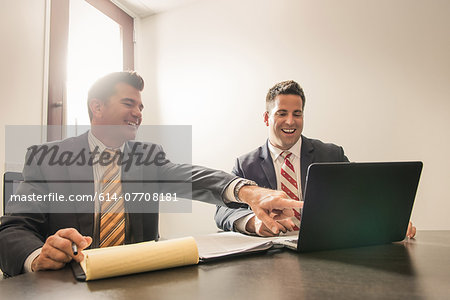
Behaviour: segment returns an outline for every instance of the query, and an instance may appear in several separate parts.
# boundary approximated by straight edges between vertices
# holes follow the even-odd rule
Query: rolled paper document
[[[199,258],[197,245],[193,237],[189,237],[158,242],[153,241],[105,248],[92,249],[81,251],[84,255],[84,259],[80,264],[86,276],[86,281],[104,278],[163,269],[195,264],[198,264]]]

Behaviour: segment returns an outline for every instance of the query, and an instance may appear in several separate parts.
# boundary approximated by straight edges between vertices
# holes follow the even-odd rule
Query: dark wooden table
[[[175,299],[310,299],[450,299],[450,231],[418,231],[417,239],[388,245],[311,253],[300,255],[289,250],[275,250],[259,254],[228,259],[211,263],[88,282],[76,282],[69,267],[58,271],[37,272],[0,280],[0,298],[5,299],[43,298],[52,299],[87,299],[105,298],[118,299],[128,298]]]

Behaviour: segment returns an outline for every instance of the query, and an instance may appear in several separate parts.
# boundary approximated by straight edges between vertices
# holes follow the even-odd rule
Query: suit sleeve
[[[9,213],[1,218],[0,231],[0,267],[6,276],[14,276],[23,272],[23,266],[26,259],[33,251],[41,247],[44,243],[45,238],[47,234],[47,214],[43,213],[14,213],[14,204],[9,202],[8,209]],[[25,165],[23,172],[24,180],[19,186],[16,194],[20,195],[41,194],[46,194],[46,184],[42,182],[42,175],[38,166],[34,163],[29,166]],[[32,203],[29,205],[37,205],[37,203]]]
[[[237,177],[225,172],[204,167],[187,164],[179,164],[173,163],[166,159],[164,164],[158,167],[157,177],[156,179],[161,183],[161,187],[164,192],[171,193],[177,192],[180,197],[191,199],[207,203],[219,205],[224,205],[223,198],[225,190],[228,186]],[[165,156],[164,152],[161,146],[158,146],[158,152]]]
[[[234,222],[239,219],[253,213],[248,207],[248,206],[244,204],[240,204],[240,206],[235,206],[234,208],[222,206],[219,205],[216,207],[215,220],[217,227],[225,231],[234,231]],[[242,170],[240,166],[239,159],[236,159],[235,165],[233,168],[232,173],[237,176],[244,178]]]

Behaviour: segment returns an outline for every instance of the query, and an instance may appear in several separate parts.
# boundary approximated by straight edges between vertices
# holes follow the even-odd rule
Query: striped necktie
[[[104,201],[101,202],[100,231],[100,247],[106,247],[120,245],[124,243],[125,233],[125,225],[124,202],[122,195],[121,172],[120,166],[117,164],[117,160],[120,156],[120,151],[115,152],[114,150],[106,149],[105,151],[109,153],[111,158],[110,163],[102,177],[102,194]]]
[[[298,188],[294,166],[292,164],[290,160],[292,153],[288,151],[283,151],[280,155],[284,160],[281,169],[281,175],[280,179],[281,185],[281,190],[285,192],[290,198],[295,200],[300,201],[301,197],[301,189]],[[293,230],[299,230],[301,214],[298,208],[294,208],[294,216],[291,218],[295,225]]]

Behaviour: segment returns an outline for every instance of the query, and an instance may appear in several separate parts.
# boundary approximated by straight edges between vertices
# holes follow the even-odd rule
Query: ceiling
[[[195,1],[196,0],[113,0],[113,2],[122,6],[134,13],[138,17],[142,18],[159,13],[173,9],[177,7],[182,6],[188,3]]]

